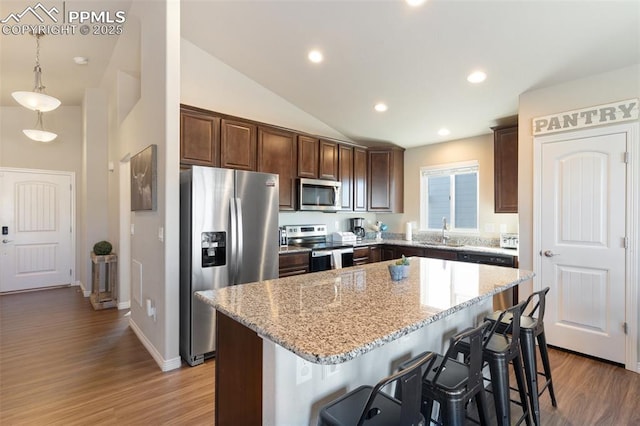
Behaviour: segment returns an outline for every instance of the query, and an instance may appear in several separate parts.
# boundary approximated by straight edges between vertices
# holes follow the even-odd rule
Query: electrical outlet
[[[324,365],[323,368],[323,379],[327,379],[337,374],[340,369],[340,365]]]
[[[311,363],[299,357],[297,358],[296,377],[296,385],[300,385],[312,379],[312,367]]]

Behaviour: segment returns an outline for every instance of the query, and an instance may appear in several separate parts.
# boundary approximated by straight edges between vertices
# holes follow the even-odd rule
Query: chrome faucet
[[[447,226],[447,221],[446,217],[443,217],[442,222],[443,222],[442,233],[442,243],[446,245],[450,237],[447,234],[446,236]]]

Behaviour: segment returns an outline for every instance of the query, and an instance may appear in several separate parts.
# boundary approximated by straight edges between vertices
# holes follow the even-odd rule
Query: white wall
[[[75,271],[76,280],[83,279],[82,268],[89,256],[87,252],[82,250],[82,242],[85,238],[83,231],[78,224],[83,213],[81,207],[83,203],[80,189],[83,181],[82,166],[83,132],[82,121],[82,108],[75,106],[62,106],[55,110],[44,114],[44,128],[59,135],[52,143],[41,143],[30,140],[21,131],[26,128],[33,128],[37,118],[36,113],[20,106],[15,107],[0,107],[0,167],[6,167],[47,170],[68,171],[75,172],[76,182],[76,259]]]
[[[106,95],[101,89],[86,89],[82,109],[83,114],[82,183],[79,189],[82,204],[78,221],[78,226],[81,230],[83,237],[79,249],[79,254],[82,261],[79,277],[86,292],[91,289],[91,261],[89,255],[95,243],[104,240],[114,241],[109,238],[108,228],[107,201],[107,179],[108,175],[107,152],[107,124]]]
[[[141,1],[134,2],[127,16],[127,29],[120,38],[102,82],[102,88],[111,94],[109,98],[109,160],[117,164],[124,156],[136,154],[151,144],[157,144],[157,210],[132,213],[131,222],[135,230],[131,240],[131,258],[141,265],[141,304],[131,302],[131,326],[163,371],[180,367],[179,345],[178,241],[179,147],[179,69],[180,53],[179,30],[180,17],[179,2],[173,1],[167,2]],[[110,234],[114,239],[118,239],[118,175],[115,171],[109,180],[109,198]],[[126,96],[122,89],[122,72],[140,80],[139,96]],[[156,310],[156,319],[147,315],[144,303],[149,299]],[[137,90],[137,84],[126,83],[128,90]]]
[[[536,117],[632,98],[640,97],[640,64],[542,89],[520,94],[519,117],[519,197],[520,247],[520,264],[522,268],[533,270],[533,195],[533,152],[532,119]],[[524,283],[523,287],[523,296],[532,290],[532,284]],[[636,230],[639,224],[636,217]],[[640,353],[640,334],[638,340]]]
[[[379,219],[390,226],[390,231],[400,233],[404,232],[405,223],[415,221],[420,224],[420,171],[421,167],[474,160],[478,161],[479,169],[479,237],[498,238],[500,231],[500,225],[505,225],[508,232],[518,232],[518,214],[494,214],[494,175],[493,134],[488,134],[475,137],[435,144],[427,145],[406,150],[404,154],[404,214],[395,214],[379,215]]]
[[[274,93],[265,88],[209,54],[185,39],[181,39],[181,89],[180,98],[182,103],[193,106],[248,119],[254,120],[304,132],[348,141],[348,138]]]

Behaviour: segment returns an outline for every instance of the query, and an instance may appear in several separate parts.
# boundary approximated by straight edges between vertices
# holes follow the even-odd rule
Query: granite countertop
[[[320,364],[338,364],[352,359],[500,292],[532,278],[533,272],[518,269],[424,258],[411,258],[410,277],[396,282],[391,281],[387,266],[395,262],[390,261],[240,285],[214,290],[196,292],[198,297],[224,314],[253,330],[262,337],[270,340],[309,361]]]
[[[506,249],[498,247],[473,246],[469,245],[447,245],[423,241],[413,241],[389,239],[385,240],[365,239],[358,242],[354,245],[355,248],[386,244],[390,245],[414,247],[440,249],[455,251],[460,251],[497,254],[513,256],[518,256],[518,250],[512,249]],[[280,246],[279,250],[279,254],[284,254],[306,252],[310,252],[312,249],[296,246]]]

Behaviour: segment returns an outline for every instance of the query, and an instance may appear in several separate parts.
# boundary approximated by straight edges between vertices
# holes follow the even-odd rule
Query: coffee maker
[[[358,241],[362,240],[365,236],[364,222],[364,218],[352,218],[350,219],[351,225],[351,230],[356,236]]]

